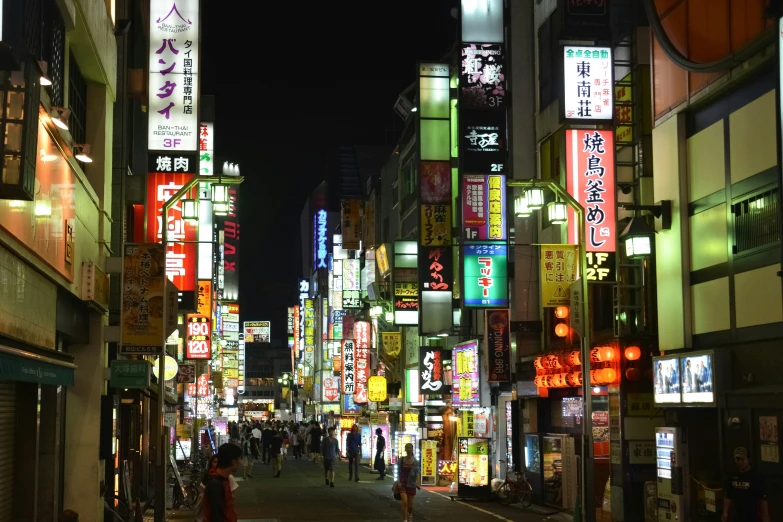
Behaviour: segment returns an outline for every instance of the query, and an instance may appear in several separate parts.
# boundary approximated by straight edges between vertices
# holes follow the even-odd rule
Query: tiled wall
[[[51,349],[55,349],[56,304],[57,298],[56,286],[7,249],[0,247],[0,333],[7,336],[33,345]]]

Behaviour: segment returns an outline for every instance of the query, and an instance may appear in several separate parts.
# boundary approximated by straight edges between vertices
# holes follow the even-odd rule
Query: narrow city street
[[[335,473],[335,488],[325,487],[322,465],[307,461],[290,459],[283,462],[283,470],[279,479],[272,478],[271,466],[256,462],[253,471],[253,478],[246,481],[238,480],[240,485],[236,495],[236,510],[240,521],[269,521],[292,522],[345,520],[358,521],[396,521],[401,519],[399,502],[394,500],[391,492],[392,480],[389,476],[382,482],[365,467],[358,483],[348,480],[348,464],[341,461]],[[503,506],[493,501],[451,501],[448,497],[448,491],[429,491],[423,488],[415,497],[414,520],[493,521],[538,522],[545,518],[523,509],[517,505]]]

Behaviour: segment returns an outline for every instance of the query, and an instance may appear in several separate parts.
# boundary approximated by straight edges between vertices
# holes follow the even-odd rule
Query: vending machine
[[[688,461],[687,438],[684,428],[666,427],[658,427],[656,431],[657,492],[657,504],[658,522],[668,522],[673,521],[690,522],[689,511],[690,485]]]

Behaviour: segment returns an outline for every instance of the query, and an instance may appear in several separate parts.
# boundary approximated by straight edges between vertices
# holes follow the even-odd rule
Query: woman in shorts
[[[420,467],[414,456],[414,448],[413,444],[409,443],[404,447],[406,455],[398,461],[398,484],[395,485],[399,491],[401,498],[401,505],[403,520],[412,522],[413,500],[417,491],[421,487],[420,474]]]

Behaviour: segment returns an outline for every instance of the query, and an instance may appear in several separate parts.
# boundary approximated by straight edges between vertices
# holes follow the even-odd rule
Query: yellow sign
[[[197,301],[197,314],[212,317],[212,280],[198,280]]]
[[[436,482],[435,478],[437,474],[437,441],[426,440],[422,440],[421,455],[421,460],[422,470],[421,468],[422,482],[425,484],[433,484]]]
[[[390,266],[387,251],[386,244],[382,244],[375,252],[375,257],[378,270],[381,276],[386,276],[390,271]]]
[[[355,419],[348,417],[349,418],[344,417],[340,419],[340,428],[350,430],[355,423]]]
[[[653,416],[653,412],[655,411],[654,404],[654,398],[652,393],[629,393],[627,396],[627,416],[643,416],[648,417]]]
[[[633,129],[633,97],[632,88],[630,85],[632,72],[621,79],[615,87],[615,121],[617,126],[616,135],[616,145],[630,143],[633,141],[634,134]]]
[[[304,379],[304,387],[303,387],[305,392],[311,393],[313,389],[313,377],[311,376],[305,376]]]
[[[452,229],[451,208],[450,204],[423,204],[421,207],[421,219],[420,242],[422,246],[445,246],[451,244],[451,233]]]
[[[381,376],[371,376],[368,381],[368,395],[369,401],[378,403],[386,400],[387,396],[387,382],[385,377]]]
[[[124,263],[122,310],[122,344],[128,353],[160,353],[163,334],[164,288],[167,280],[165,274],[165,259],[162,244],[125,244],[123,265]]]
[[[223,377],[227,379],[237,379],[238,377],[238,368],[223,367]]]
[[[409,422],[414,423],[418,423],[419,417],[418,413],[410,413],[406,412],[404,417],[404,421],[407,423]]]
[[[474,427],[474,412],[470,410],[463,410],[462,413],[461,432],[461,436],[466,437],[474,437],[475,432]]]
[[[213,371],[210,377],[212,377],[211,378],[213,382],[213,386],[217,389],[222,389],[223,387],[223,372],[221,371]]]
[[[190,439],[191,435],[192,425],[190,424],[176,424],[176,436],[182,439]]]
[[[578,249],[577,245],[561,244],[545,244],[540,246],[541,258],[540,262],[541,276],[541,298],[543,307],[569,306],[570,302],[569,288],[576,278],[576,263]]]
[[[168,381],[174,378],[177,374],[178,370],[178,366],[177,361],[173,358],[169,356],[165,356],[164,363],[164,380]],[[158,378],[159,374],[159,369],[160,361],[157,357],[153,363],[152,370],[155,377]]]
[[[382,342],[386,355],[391,358],[396,358],[400,354],[402,345],[402,334],[399,332],[382,332]]]

